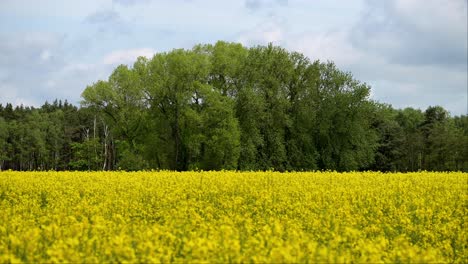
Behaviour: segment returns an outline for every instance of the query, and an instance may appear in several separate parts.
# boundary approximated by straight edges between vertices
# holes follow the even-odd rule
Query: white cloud
[[[361,18],[350,33],[350,41],[358,48],[384,56],[390,63],[404,64],[427,65],[431,64],[449,66],[454,68],[465,67],[467,59],[467,6],[466,1],[460,0],[387,0],[385,1],[367,1],[367,5]]]
[[[72,103],[78,104],[80,100],[80,95],[87,86],[92,84],[99,80],[107,80],[117,65],[122,64],[133,64],[139,56],[152,57],[155,52],[153,49],[147,48],[138,49],[118,50],[105,55],[100,61],[93,63],[84,63],[77,61],[65,65],[58,71],[50,75],[48,79],[43,84],[43,91],[47,94],[55,97],[67,99]]]
[[[273,43],[276,45],[281,45],[285,39],[287,30],[287,25],[284,19],[274,16],[270,16],[264,21],[253,28],[247,31],[241,32],[238,37],[237,41],[244,45],[248,46],[255,45],[265,45],[269,43]]]
[[[250,10],[253,11],[266,8],[273,8],[277,6],[277,5],[284,6],[288,5],[288,0],[246,0],[245,3],[245,7]]]
[[[196,42],[212,43],[220,39],[240,42],[247,46],[264,45],[270,42],[288,49],[301,52],[312,59],[333,60],[340,69],[351,72],[357,79],[372,85],[372,97],[399,107],[407,105],[422,107],[439,104],[456,114],[466,113],[467,79],[467,0],[356,0],[352,1],[330,0],[251,0],[229,1],[201,0],[156,1],[146,0],[111,0],[99,1],[85,0],[72,4],[57,0],[45,0],[39,4],[24,0],[10,1],[0,1],[0,31],[0,102],[32,102],[37,105],[56,97],[76,102],[85,87],[99,79],[107,79],[114,68],[119,64],[132,64],[138,56],[152,57],[155,51],[181,47],[189,48]],[[57,21],[65,22],[57,27]],[[7,94],[7,89],[16,92]]]
[[[395,12],[407,21],[413,24],[417,28],[424,30],[429,30],[448,33],[466,32],[466,16],[467,6],[466,1],[460,0],[394,0]]]
[[[45,62],[46,61],[48,61],[52,56],[51,52],[48,50],[43,50],[40,55],[40,59]]]
[[[343,31],[336,31],[334,32],[324,33],[310,32],[306,32],[288,37],[289,41],[286,43],[289,49],[300,52],[304,54],[313,60],[318,59],[325,62],[331,60],[342,67],[346,67],[362,60],[366,56],[363,52],[355,48],[350,44],[347,32]]]
[[[47,80],[43,84],[43,92],[49,96],[49,101],[56,98],[68,99],[72,103],[77,104],[80,100],[80,95],[87,86],[92,84],[99,80],[106,80],[113,70],[113,65],[106,65],[102,63],[89,63],[71,62],[71,63],[63,66],[60,70],[49,75]]]
[[[110,3],[110,0],[98,0],[100,1],[92,0],[69,1],[57,0],[43,0],[39,1],[23,0],[0,0],[0,13],[4,11],[10,15],[17,16],[21,16],[26,18],[37,17],[61,16],[69,18],[81,18],[87,14],[88,14],[100,6],[105,5]]]
[[[54,56],[61,53],[63,42],[63,36],[59,34],[44,33],[36,32],[29,32],[23,33],[19,32],[12,34],[4,34],[0,36],[3,41],[0,44],[0,103],[4,103],[9,102],[17,105],[21,104],[37,106],[43,103],[44,97],[54,96],[54,94],[48,93],[42,85],[45,82],[56,72],[60,70],[65,64],[64,56]]]
[[[18,106],[22,105],[27,106],[39,106],[39,104],[36,99],[37,98],[32,98],[26,93],[18,93],[20,92],[18,88],[14,84],[5,82],[1,82],[0,85],[0,104],[7,105],[5,104],[10,103],[14,106]]]
[[[431,105],[441,105],[454,114],[464,114],[466,110],[468,80],[467,73],[467,40],[466,5],[460,1],[448,1],[432,0],[428,1],[416,0],[390,0],[386,1],[367,1],[367,5],[361,21],[337,31],[319,32],[304,32],[297,34],[288,34],[284,36],[283,45],[289,49],[301,52],[312,59],[333,60],[340,69],[351,72],[355,78],[372,86],[371,98],[400,107],[410,106],[424,109]]]
[[[454,114],[463,114],[466,109],[466,98],[468,83],[466,71],[455,70],[444,65],[431,64],[427,65],[394,63],[386,59],[386,54],[353,46],[350,40],[351,36],[346,32],[336,32],[327,34],[304,34],[287,38],[286,44],[289,49],[299,51],[312,59],[319,59],[323,61],[331,60],[336,63],[339,69],[351,72],[356,79],[371,85],[371,98],[384,103],[388,103],[398,108],[411,107],[419,108],[423,110],[432,105],[441,105]]]
[[[152,0],[113,0],[114,3],[119,4],[125,6],[129,6],[141,4],[147,4]]]
[[[95,12],[87,16],[84,21],[89,24],[96,26],[100,34],[106,33],[110,33],[119,36],[123,34],[127,35],[131,33],[134,28],[133,23],[129,21],[121,15],[121,13],[113,9],[103,9]]]
[[[143,48],[139,49],[135,49],[119,50],[112,52],[104,57],[102,61],[104,65],[132,64],[134,63],[139,56],[150,58],[156,53],[156,51],[150,48]]]

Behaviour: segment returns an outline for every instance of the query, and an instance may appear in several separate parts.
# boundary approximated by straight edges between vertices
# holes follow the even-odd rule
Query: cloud
[[[152,2],[156,2],[153,0],[112,0],[112,3],[123,6],[127,7],[141,5],[146,5],[151,3]],[[194,0],[175,0],[173,2],[191,2]],[[286,0],[276,0],[279,1],[288,1]]]
[[[141,49],[137,49],[119,50],[112,52],[104,57],[102,61],[104,65],[110,65],[129,64],[133,64],[139,56],[143,56],[148,58],[152,58],[156,51],[152,49],[148,48],[143,48]]]
[[[245,6],[248,10],[252,11],[256,11],[261,9],[270,8],[278,6],[287,6],[288,4],[288,0],[246,0],[245,2]]]
[[[462,1],[415,0],[386,0],[384,1],[366,1],[364,10],[356,22],[337,29],[329,28],[323,31],[307,31],[291,32],[288,27],[288,20],[271,17],[249,30],[241,33],[237,40],[246,45],[266,44],[271,41],[288,49],[301,52],[313,60],[332,61],[342,70],[351,72],[356,79],[371,85],[371,97],[379,101],[391,104],[399,108],[409,106],[424,109],[431,105],[441,105],[454,114],[464,114],[466,110],[468,79],[467,74],[467,47],[466,2]]]
[[[86,86],[100,79],[107,79],[114,66],[101,63],[84,63],[77,59],[69,61],[69,58],[74,56],[66,48],[65,37],[59,34],[27,32],[23,33],[0,35],[0,39],[5,40],[0,43],[0,103],[5,104],[9,102],[15,105],[41,106],[46,100],[50,102],[56,99],[66,99],[77,105],[81,93]]]
[[[85,18],[85,22],[97,26],[100,33],[110,33],[127,34],[131,33],[131,23],[122,18],[120,14],[113,10],[108,9],[104,10],[99,10],[89,15]]]
[[[390,63],[422,65],[443,65],[451,67],[465,67],[467,59],[467,2],[463,0],[454,0],[450,1],[442,0],[387,0],[383,1],[368,1],[361,20],[357,23],[352,31],[350,40],[358,49],[365,49],[385,57]]]
[[[47,94],[60,95],[60,98],[68,98],[71,103],[78,104],[80,101],[80,96],[82,92],[87,86],[92,84],[99,80],[107,80],[117,65],[122,64],[132,65],[140,55],[150,58],[155,54],[155,51],[149,48],[142,48],[140,49],[136,49],[120,50],[114,51],[106,55],[99,61],[95,63],[87,63],[73,62],[66,65],[59,71],[52,75],[50,77],[47,82],[44,83],[45,87],[44,89]]]
[[[48,95],[60,98],[67,98],[71,103],[78,104],[80,100],[80,95],[85,88],[98,80],[106,80],[113,70],[113,65],[105,65],[101,63],[89,63],[71,62],[52,75],[50,75],[47,81],[42,83],[44,92]]]
[[[7,34],[0,36],[3,41],[0,44],[0,103],[11,102],[15,104],[27,104],[38,105],[43,100],[45,92],[44,88],[41,84],[47,81],[50,75],[60,70],[65,64],[63,56],[58,56],[54,55],[63,53],[62,45],[64,41],[64,36],[55,34],[40,32],[29,32],[22,34]]]
[[[111,0],[98,4],[90,0],[86,0],[70,8],[48,1],[39,5],[31,4],[26,8],[24,4],[6,5],[2,13],[0,27],[0,102],[33,102],[36,106],[56,97],[76,102],[85,87],[99,79],[106,79],[117,64],[132,64],[139,55],[151,57],[155,50],[166,50],[179,47],[190,48],[194,43],[214,42],[219,39],[242,42],[246,46],[267,45],[270,41],[287,49],[301,52],[312,59],[333,60],[340,69],[351,72],[358,80],[372,84],[372,98],[400,107],[409,106],[424,108],[430,105],[440,104],[455,114],[466,114],[467,80],[467,2],[463,0],[354,0],[350,1],[330,0],[306,0],[284,1],[278,0],[208,1],[182,0],[171,1],[139,0]],[[57,12],[66,16],[56,16]]]
[[[3,72],[3,81],[19,81],[23,82],[27,79],[33,77],[41,77],[60,68],[64,63],[64,57],[53,55],[63,52],[62,45],[64,41],[64,36],[60,35],[41,32],[29,32],[22,34],[7,34],[0,36],[3,41],[0,44],[0,72]]]
[[[125,6],[129,6],[141,4],[146,4],[152,1],[150,0],[113,0],[113,3],[119,4]]]
[[[362,60],[365,56],[364,52],[356,49],[349,43],[349,35],[347,31],[332,31],[327,33],[305,32],[299,34],[288,36],[291,40],[286,43],[289,49],[302,52],[312,59],[317,59],[325,62],[328,61],[332,61],[341,66],[348,66]]]
[[[21,106],[19,105],[28,106],[39,106],[34,98],[28,97],[23,96],[25,95],[20,95],[17,90],[16,87],[10,84],[2,82],[0,82],[0,102],[4,107],[7,103],[11,103],[14,106]]]
[[[237,37],[237,41],[246,46],[260,45],[264,45],[268,43],[273,43],[276,45],[281,45],[285,38],[287,30],[287,25],[284,19],[276,16],[271,16],[256,26],[251,29],[247,31],[240,32]]]
[[[48,50],[43,50],[40,55],[41,60],[43,61],[47,61],[51,59],[52,55],[50,51]]]
[[[374,98],[391,103],[398,107],[412,106],[422,108],[432,105],[442,105],[451,112],[457,114],[466,113],[468,79],[467,74],[467,2],[458,0],[451,1],[435,0],[387,0],[385,1],[368,1],[361,20],[357,23],[349,33],[348,40],[356,51],[364,55],[361,59],[347,65],[349,69],[359,77],[373,84]]]
[[[0,36],[1,41],[0,44],[0,67],[1,67],[10,72],[17,70],[20,68],[31,67],[35,67],[47,60],[50,61],[54,58],[59,59],[52,56],[51,50],[59,51],[64,39],[63,35],[54,34],[42,32],[28,32],[23,34],[4,34]],[[53,66],[52,62],[50,66]]]

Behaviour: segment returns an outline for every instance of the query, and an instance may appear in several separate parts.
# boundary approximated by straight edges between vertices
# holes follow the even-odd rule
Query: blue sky
[[[334,61],[340,69],[351,72],[358,80],[370,84],[372,88],[371,97],[399,108],[412,107],[424,109],[432,105],[441,105],[454,115],[467,114],[468,109],[467,50],[467,0],[236,0],[231,1],[217,0],[91,0],[73,1],[51,0],[0,0],[0,103],[7,103],[41,106],[46,100],[65,99],[78,105],[81,92],[89,85],[100,79],[107,79],[114,68],[121,63],[131,65],[138,56],[150,57],[157,52],[169,51],[174,48],[190,48],[197,43],[214,43],[218,40],[238,42],[248,46],[272,42],[289,50],[302,52],[313,60]]]

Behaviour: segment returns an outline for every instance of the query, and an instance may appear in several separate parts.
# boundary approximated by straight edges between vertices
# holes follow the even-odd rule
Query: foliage
[[[308,170],[321,169],[354,170],[366,168],[373,162],[377,137],[370,127],[369,115],[372,110],[368,101],[369,87],[353,79],[352,74],[340,72],[332,63],[311,62],[301,54],[289,52],[273,45],[245,48],[238,44],[219,42],[214,45],[199,45],[190,50],[176,50],[166,53],[158,53],[152,59],[139,58],[132,68],[118,66],[107,81],[100,81],[86,88],[83,94],[83,105],[95,108],[98,114],[107,118],[115,137],[129,143],[131,156],[139,155],[151,168],[180,170],[197,169],[288,170]]]
[[[119,65],[106,80],[100,80],[86,87],[82,94],[82,100],[80,109],[62,101],[47,102],[40,108],[6,105],[0,105],[0,169],[27,170],[117,170],[165,169],[182,171],[191,170],[220,170],[225,169],[295,171],[330,170],[344,171],[367,170],[390,171],[468,171],[468,120],[466,116],[453,117],[441,106],[430,106],[425,111],[409,108],[400,110],[369,99],[370,86],[355,79],[351,73],[341,71],[331,62],[311,61],[302,54],[271,45],[246,48],[239,44],[220,41],[213,45],[198,45],[190,49],[178,49],[156,54],[151,58],[139,57],[132,66]]]

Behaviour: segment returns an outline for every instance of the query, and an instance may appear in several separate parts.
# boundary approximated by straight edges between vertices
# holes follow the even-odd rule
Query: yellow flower
[[[326,263],[363,262],[381,263],[396,262],[456,262],[463,263],[468,261],[466,223],[468,214],[466,185],[468,173],[438,173],[424,172],[403,174],[364,172],[339,173],[335,172],[293,172],[289,173],[267,172],[153,172],[23,172],[3,171],[0,175],[0,263],[99,262],[191,262],[198,263],[229,262],[291,262]]]

